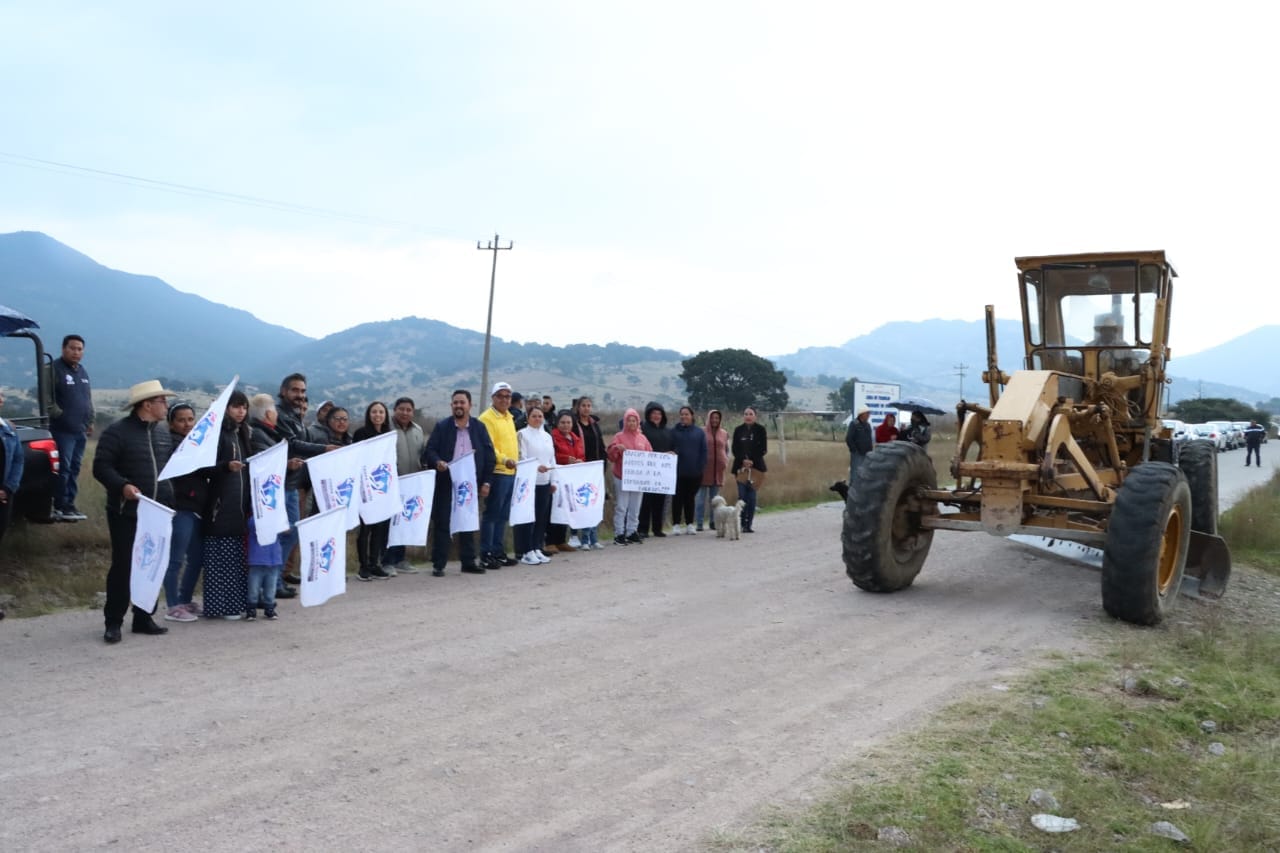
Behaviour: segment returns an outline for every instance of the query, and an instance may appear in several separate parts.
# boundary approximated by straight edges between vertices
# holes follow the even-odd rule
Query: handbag
[[[766,473],[753,468],[740,468],[736,475],[736,482],[742,484],[749,484],[758,490],[763,486],[766,478]]]

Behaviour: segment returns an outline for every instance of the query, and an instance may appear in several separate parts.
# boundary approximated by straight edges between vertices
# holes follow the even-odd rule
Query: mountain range
[[[418,316],[364,324],[317,339],[260,320],[247,312],[180,291],[158,278],[113,270],[38,231],[0,235],[0,302],[38,320],[45,343],[56,355],[62,335],[73,331],[86,337],[86,362],[97,389],[124,388],[142,378],[163,377],[192,384],[221,384],[237,373],[249,385],[272,392],[283,375],[298,369],[308,374],[313,399],[328,397],[354,405],[408,394],[429,410],[455,387],[479,388],[484,334]],[[827,410],[827,395],[852,375],[867,381],[901,384],[903,393],[930,396],[949,407],[959,393],[974,400],[986,393],[979,377],[986,363],[983,322],[934,320],[891,322],[838,346],[808,347],[789,354],[767,356],[787,374],[792,409]],[[610,409],[654,399],[667,403],[683,402],[681,352],[620,344],[528,344],[493,338],[489,373],[528,393],[550,393],[561,403],[585,392]],[[1280,326],[1257,329],[1215,348],[1171,362],[1170,402],[1189,397],[1232,397],[1253,404],[1280,395],[1280,382],[1269,368],[1280,355]],[[34,385],[29,347],[0,341],[0,383],[22,390]],[[996,321],[1000,366],[1009,372],[1021,365],[1021,326],[1016,320]]]

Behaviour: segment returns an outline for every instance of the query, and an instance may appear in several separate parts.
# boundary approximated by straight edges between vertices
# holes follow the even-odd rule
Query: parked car
[[[1241,431],[1236,430],[1231,421],[1212,421],[1207,423],[1209,423],[1222,431],[1224,435],[1226,448],[1228,450],[1234,450],[1243,445],[1243,435]]]
[[[1226,435],[1219,427],[1209,423],[1203,424],[1195,424],[1190,427],[1194,434],[1194,438],[1199,439],[1212,441],[1219,452],[1223,452],[1227,449],[1226,444]]]
[[[33,342],[37,380],[37,415],[29,417],[19,416],[7,418],[14,425],[24,451],[24,469],[15,504],[15,514],[33,522],[52,523],[52,503],[57,485],[60,461],[56,443],[48,429],[49,424],[48,409],[52,397],[51,374],[51,359],[45,352],[40,338],[33,330],[35,322],[11,309],[0,307],[0,341],[23,338]]]
[[[1175,444],[1179,444],[1192,438],[1189,431],[1190,427],[1184,421],[1176,419],[1163,419],[1162,423],[1164,427],[1170,429],[1172,433],[1172,438]]]

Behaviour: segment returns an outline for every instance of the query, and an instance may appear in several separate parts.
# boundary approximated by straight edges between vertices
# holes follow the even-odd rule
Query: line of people
[[[460,388],[450,396],[450,417],[440,419],[427,437],[415,420],[415,401],[402,396],[390,407],[378,400],[365,407],[363,424],[352,434],[350,411],[327,400],[317,408],[315,425],[303,425],[308,405],[306,376],[294,372],[281,381],[278,397],[232,391],[218,437],[216,464],[170,480],[158,479],[165,462],[196,425],[196,412],[189,403],[167,404],[174,394],[155,379],[131,387],[124,417],[102,431],[92,471],[106,490],[111,553],[104,613],[106,643],[120,643],[124,618],[130,608],[130,571],[140,495],[174,509],[170,561],[163,583],[167,621],[192,622],[202,617],[232,620],[278,619],[277,599],[295,596],[299,578],[284,571],[299,541],[296,528],[308,489],[306,459],[393,431],[397,434],[397,472],[437,471],[429,550],[434,576],[443,576],[455,540],[462,573],[477,574],[514,565],[547,563],[555,551],[602,550],[597,528],[570,531],[550,523],[553,467],[584,462],[608,463],[614,491],[614,544],[638,544],[650,535],[662,537],[664,496],[622,490],[622,455],[627,449],[675,453],[678,485],[671,505],[673,533],[696,534],[728,474],[766,470],[767,436],[750,407],[730,440],[717,409],[709,412],[706,427],[698,427],[693,409],[681,406],[678,423],[668,428],[662,405],[648,404],[644,420],[631,408],[608,443],[590,397],[580,397],[550,423],[543,407],[553,407],[550,397],[531,398],[527,412],[508,382],[497,382],[490,391],[491,406],[473,418],[471,392]],[[257,542],[251,512],[248,458],[281,442],[289,445],[284,494],[290,528],[265,547]],[[358,580],[371,581],[417,571],[407,559],[405,547],[387,547],[388,522],[361,524],[357,536]],[[483,501],[478,546],[474,533],[452,534],[449,528],[452,493],[449,463],[474,451],[479,497]],[[535,520],[513,529],[514,554],[507,554],[507,527],[517,464],[536,459]],[[168,631],[151,614],[133,606],[132,633],[158,636]],[[749,507],[742,515],[743,531],[751,531],[756,499],[751,483],[738,483],[739,494]],[[202,602],[194,601],[196,584],[203,579]]]

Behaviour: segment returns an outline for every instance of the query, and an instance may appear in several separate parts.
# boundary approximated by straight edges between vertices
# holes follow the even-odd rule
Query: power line
[[[64,174],[176,194],[290,213],[370,225],[391,225],[423,231],[431,230],[415,223],[352,213],[307,205],[161,180],[0,151],[0,158],[8,160],[10,165],[59,174]]]

